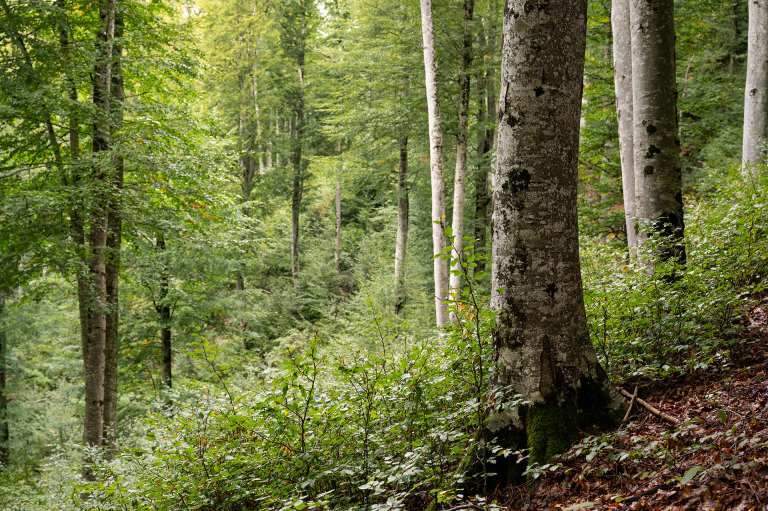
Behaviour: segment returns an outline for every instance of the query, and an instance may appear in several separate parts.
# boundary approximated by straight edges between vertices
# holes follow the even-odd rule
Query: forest
[[[0,510],[122,511],[359,510],[767,510],[768,495],[768,3],[752,0],[0,0]]]

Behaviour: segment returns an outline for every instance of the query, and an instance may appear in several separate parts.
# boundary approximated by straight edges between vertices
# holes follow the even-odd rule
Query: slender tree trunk
[[[106,248],[108,227],[107,222],[108,214],[107,210],[108,196],[107,175],[110,164],[102,154],[110,150],[110,98],[115,5],[113,0],[102,0],[99,6],[99,29],[97,43],[97,59],[94,74],[93,100],[96,107],[96,117],[93,127],[93,152],[97,159],[95,164],[94,175],[100,189],[95,198],[95,205],[90,217],[88,276],[89,297],[87,313],[87,344],[85,364],[85,401],[83,442],[86,447],[101,447],[103,438],[105,357],[107,296],[106,283]],[[85,458],[83,468],[83,478],[92,481],[95,477],[91,469],[92,460]]]
[[[9,458],[9,430],[7,406],[6,385],[6,363],[7,341],[5,314],[5,291],[0,288],[0,472],[2,472],[4,466],[8,464]]]
[[[335,247],[334,260],[336,273],[340,271],[340,259],[341,237],[341,187],[340,178],[339,176],[336,181],[336,203],[335,214],[336,218],[335,233]],[[337,152],[340,157],[342,151],[342,140],[340,139],[337,146]],[[342,164],[340,160],[337,175],[341,176]]]
[[[739,0],[733,0],[730,7],[731,7],[730,11],[731,29],[732,27],[729,54],[729,74],[733,75],[736,61],[736,56],[737,42],[739,31],[738,14]]]
[[[765,160],[765,153],[763,149],[768,133],[768,0],[751,0],[748,2],[749,16],[747,70],[745,91],[742,165],[761,165]]]
[[[87,251],[85,245],[85,233],[83,215],[78,205],[82,201],[77,197],[73,197],[70,201],[70,231],[76,246],[76,273],[81,340],[83,359],[87,360],[87,310],[88,296]],[[75,189],[81,182],[79,126],[79,121],[77,115],[78,96],[74,79],[68,74],[66,78],[69,90],[69,99],[71,103],[71,111],[69,117],[69,130],[68,134],[70,153],[70,158],[72,163],[71,180],[63,179],[63,184],[68,185]],[[64,55],[68,59],[70,55],[66,20],[64,18],[60,23],[59,39]],[[59,0],[59,5],[63,12],[65,6],[63,0]]]
[[[258,165],[259,173],[263,175],[264,169],[264,162],[262,146],[262,132],[260,112],[260,107],[258,101],[258,91],[257,70],[253,69],[253,91],[255,114],[257,127],[256,136],[256,144],[255,144],[258,155]]]
[[[494,338],[501,367],[497,382],[522,395],[530,404],[495,415],[489,423],[490,434],[511,445],[527,442],[531,461],[542,463],[567,449],[582,427],[601,419],[608,420],[621,398],[612,399],[609,382],[596,357],[590,339],[583,300],[578,241],[577,201],[579,126],[586,31],[587,0],[508,0],[504,13],[499,138],[492,241],[492,308],[497,314]]]
[[[108,207],[108,223],[106,273],[106,291],[107,303],[105,345],[104,408],[104,436],[103,443],[108,447],[107,453],[110,460],[116,454],[117,420],[118,357],[119,349],[119,281],[122,229],[122,219],[119,194],[123,188],[124,170],[124,159],[118,155],[115,159],[115,167],[112,177],[112,189]],[[114,58],[111,82],[112,90],[113,134],[122,127],[124,86],[121,63],[122,55],[122,38],[124,34],[124,26],[122,13],[116,13],[114,35],[117,40],[113,49]]]
[[[172,388],[172,352],[171,308],[168,297],[169,291],[169,278],[166,266],[163,259],[160,280],[160,291],[159,298],[155,305],[156,311],[158,313],[160,322],[161,354],[161,382],[168,388]],[[166,250],[166,244],[163,234],[158,236],[156,243],[156,248],[163,254]]]
[[[685,260],[685,250],[682,242],[684,232],[681,173],[676,108],[677,94],[676,79],[674,9],[673,0],[630,0],[630,13],[632,60],[633,122],[634,165],[637,220],[642,229],[637,235],[638,247],[646,242],[650,231],[662,232],[664,236],[673,237],[676,241],[675,245],[661,254],[663,258],[674,257],[683,264]]]
[[[629,0],[613,0],[611,17],[612,21],[614,69],[614,75],[621,169],[627,241],[631,256],[633,255],[637,245],[635,226],[635,186],[633,130],[632,53],[631,41]]]
[[[425,67],[425,76],[429,122],[430,156],[432,200],[432,214],[433,254],[436,256],[443,253],[446,249],[445,222],[445,187],[444,180],[441,118],[439,102],[436,53],[432,7],[431,0],[420,0],[422,23],[423,47]],[[436,318],[436,324],[438,328],[443,328],[447,321],[447,304],[443,303],[447,300],[447,291],[449,287],[449,280],[446,262],[437,256],[434,261],[434,275]]]
[[[298,285],[299,277],[299,241],[300,215],[302,192],[302,151],[301,124],[301,117],[303,113],[303,106],[297,106],[297,116],[295,120],[296,123],[293,130],[295,134],[293,154],[292,156],[293,170],[292,198],[291,207],[292,218],[291,227],[291,248],[292,278],[295,286]]]
[[[461,280],[460,267],[458,260],[463,248],[463,230],[465,203],[465,194],[467,167],[468,128],[469,116],[469,104],[471,80],[469,71],[473,60],[472,46],[473,40],[473,32],[472,25],[474,14],[474,0],[464,0],[464,33],[462,49],[462,57],[459,75],[459,100],[457,146],[454,189],[452,227],[453,243],[452,258],[457,261],[452,268],[450,279],[450,289],[452,293],[461,294]]]
[[[398,209],[396,243],[395,262],[395,306],[394,310],[395,314],[399,314],[406,303],[407,297],[405,285],[405,265],[408,233],[409,213],[409,192],[407,183],[408,161],[408,139],[405,135],[400,143],[398,166],[397,195],[397,203]]]
[[[306,7],[303,0],[299,0],[298,5],[300,12],[300,20],[297,27],[291,21],[291,27],[295,27],[293,32],[288,35],[293,41],[292,53],[295,57],[295,61],[298,78],[298,92],[293,101],[294,119],[294,125],[292,130],[293,140],[292,157],[293,175],[291,208],[292,212],[291,258],[292,262],[292,277],[294,286],[298,286],[299,282],[300,260],[299,235],[299,224],[304,182],[304,168],[303,149],[305,124],[305,96],[304,92],[305,82],[305,67],[306,41],[308,25],[308,19]]]
[[[335,247],[334,260],[336,273],[340,271],[340,258],[341,236],[341,184],[339,178],[336,181],[336,203],[335,214],[336,212]]]
[[[474,252],[485,256],[487,244],[488,210],[490,203],[490,198],[488,190],[488,178],[491,153],[495,130],[480,128],[478,132],[477,146],[478,164],[475,175],[475,212],[474,235]],[[495,120],[495,104],[498,99],[495,95],[493,84],[493,70],[489,68],[486,72],[480,71],[477,75],[478,102],[477,119],[477,125],[482,126],[489,121]],[[475,260],[474,274],[478,275],[486,271],[486,261],[482,257]],[[481,34],[480,39],[487,49],[490,40],[485,40],[485,35]]]

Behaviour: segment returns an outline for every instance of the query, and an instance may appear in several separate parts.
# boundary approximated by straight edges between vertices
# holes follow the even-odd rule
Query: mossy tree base
[[[529,461],[537,463],[545,463],[553,457],[566,451],[572,443],[578,439],[579,425],[577,408],[574,403],[560,403],[556,398],[528,407],[525,421],[528,447],[530,452]]]

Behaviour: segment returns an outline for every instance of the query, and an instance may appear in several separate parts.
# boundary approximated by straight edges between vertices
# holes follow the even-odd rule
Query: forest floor
[[[768,510],[768,302],[764,299],[744,317],[745,329],[735,337],[729,356],[719,365],[665,380],[626,382],[624,388],[632,394],[635,384],[639,387],[639,398],[683,422],[677,428],[636,405],[627,421],[619,428],[612,431],[587,431],[579,444],[563,457],[554,460],[534,483],[510,488],[488,496],[487,502],[495,500],[504,510],[559,510],[578,509],[687,511],[692,510]]]

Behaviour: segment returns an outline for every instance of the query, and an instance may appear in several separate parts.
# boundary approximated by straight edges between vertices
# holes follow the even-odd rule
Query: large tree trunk
[[[677,91],[676,82],[674,9],[673,0],[630,0],[630,9],[632,64],[634,169],[636,201],[636,217],[641,230],[637,235],[638,247],[646,242],[650,231],[656,231],[675,240],[674,245],[660,255],[664,258],[674,257],[683,264],[685,257],[685,250],[682,242],[684,230],[680,164],[676,109]]]
[[[747,69],[745,92],[742,160],[742,165],[758,165],[764,163],[765,155],[762,148],[768,134],[768,0],[750,0],[748,4],[749,16]]]
[[[463,230],[465,203],[465,192],[466,182],[470,86],[471,82],[469,71],[473,59],[472,48],[473,36],[471,24],[474,16],[474,0],[464,0],[464,33],[462,49],[462,57],[459,75],[459,99],[457,145],[454,190],[452,224],[453,244],[452,257],[457,263],[453,265],[450,277],[450,292],[461,294],[461,269],[457,259],[462,255],[463,241]]]
[[[161,352],[161,382],[168,388],[172,388],[172,367],[171,314],[171,305],[168,298],[169,290],[169,277],[164,258],[162,262],[162,269],[160,275],[160,289],[158,301],[154,305],[159,316],[160,326]],[[163,254],[166,250],[166,242],[162,234],[157,237],[156,247],[163,258]]]
[[[425,79],[428,109],[429,125],[432,213],[433,255],[437,256],[445,251],[446,247],[445,222],[445,186],[444,181],[442,135],[438,88],[436,51],[431,0],[420,0],[422,23],[423,47],[425,67]],[[447,293],[449,286],[449,280],[446,262],[439,257],[434,258],[434,277],[436,320],[437,328],[443,328],[447,323],[447,304],[443,303],[447,300]]]
[[[629,0],[613,0],[611,17],[612,21],[614,72],[616,103],[624,205],[626,228],[627,244],[632,255],[637,245],[635,226],[635,186],[633,128],[632,56]]]
[[[5,299],[4,290],[0,289],[0,472],[4,466],[9,462],[9,430],[7,406],[6,385],[6,362],[7,340],[5,316]]]
[[[107,173],[108,163],[103,155],[110,150],[110,98],[115,5],[113,0],[102,0],[99,6],[99,19],[100,23],[97,42],[97,59],[94,74],[93,100],[96,108],[92,139],[95,161],[94,178],[102,190],[95,197],[95,204],[90,216],[88,275],[87,342],[85,353],[85,397],[83,442],[86,447],[101,447],[103,438],[104,398],[107,292],[106,288],[107,206],[108,198]],[[95,478],[91,468],[91,459],[85,458],[83,468],[83,476],[87,481]]]
[[[117,422],[118,355],[119,351],[119,279],[122,231],[122,220],[119,194],[123,187],[124,171],[124,159],[118,155],[115,159],[115,167],[112,182],[112,194],[108,206],[108,222],[106,277],[106,288],[107,304],[105,346],[104,407],[104,437],[103,442],[108,448],[107,452],[109,459],[113,458],[116,452]],[[124,34],[124,26],[122,13],[115,13],[115,37],[117,41],[113,48],[113,52],[116,57],[113,62],[112,83],[112,107],[114,123],[112,127],[113,133],[122,128],[124,85],[121,65],[122,51],[122,38]]]
[[[577,207],[579,124],[586,31],[587,0],[508,0],[504,13],[504,21],[497,177],[494,192],[494,217],[492,237],[492,309],[497,312],[495,340],[501,365],[497,383],[511,386],[511,392],[521,394],[530,404],[495,416],[489,422],[490,434],[511,445],[527,442],[532,462],[543,462],[563,451],[578,437],[579,428],[600,420],[613,420],[612,412],[621,405],[620,395],[617,399],[591,345],[583,299],[579,257]]]
[[[408,139],[405,135],[400,143],[398,166],[397,195],[397,206],[398,210],[395,261],[395,305],[394,310],[395,314],[399,314],[406,303],[407,297],[405,286],[405,266],[409,217],[409,200],[407,180],[408,164]]]

